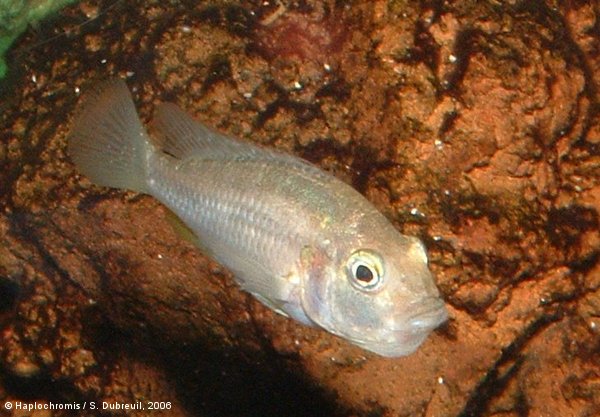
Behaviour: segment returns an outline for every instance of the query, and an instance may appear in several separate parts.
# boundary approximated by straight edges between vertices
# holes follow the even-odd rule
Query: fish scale
[[[225,191],[218,178],[220,169],[210,170],[219,162],[197,160],[192,163],[184,162],[185,169],[178,168],[178,161],[172,161],[159,155],[166,160],[150,164],[158,168],[148,174],[152,180],[151,193],[168,206],[185,221],[197,226],[192,228],[202,243],[207,237],[217,240],[231,251],[240,249],[249,251],[251,255],[260,257],[262,262],[269,263],[272,252],[300,251],[302,245],[311,243],[308,239],[315,239],[312,227],[302,227],[308,217],[303,215],[303,204],[291,205],[295,199],[271,193],[268,206],[253,196],[257,194],[265,194],[273,190],[252,188],[245,186],[254,171],[256,173],[255,163],[237,161],[229,163],[227,179],[233,186]],[[276,171],[289,171],[282,167],[278,166]],[[280,172],[278,178],[284,178],[285,173]],[[288,271],[281,270],[281,275],[285,275]],[[273,267],[277,267],[277,262],[271,262]],[[180,198],[183,193],[186,197]],[[210,250],[210,242],[207,245]]]
[[[199,123],[172,104],[160,104],[156,113],[155,124],[159,135],[153,141],[142,126],[127,88],[123,80],[112,80],[102,85],[84,101],[68,141],[68,151],[79,170],[97,184],[150,194],[174,212],[191,231],[199,248],[231,270],[240,286],[273,310],[308,325],[317,326],[362,348],[386,357],[396,357],[412,353],[421,345],[431,331],[447,319],[448,315],[427,265],[425,248],[419,239],[401,234],[366,198],[342,181],[299,158],[227,137]]]

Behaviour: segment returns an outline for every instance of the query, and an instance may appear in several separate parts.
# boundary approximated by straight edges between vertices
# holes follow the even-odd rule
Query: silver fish
[[[199,123],[172,104],[161,104],[156,111],[156,124],[162,140],[152,142],[140,121],[125,81],[111,80],[103,84],[85,100],[68,141],[68,151],[79,170],[99,185],[131,190],[152,195],[177,215],[195,235],[199,247],[233,272],[239,285],[273,310],[307,325],[318,326],[365,349],[387,357],[407,355],[415,351],[431,331],[447,319],[447,313],[427,265],[427,256],[423,245],[417,238],[402,235],[359,193],[348,185],[301,159],[224,136]]]

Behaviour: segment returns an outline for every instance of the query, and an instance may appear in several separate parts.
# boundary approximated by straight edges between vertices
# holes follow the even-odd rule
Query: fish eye
[[[368,284],[369,283],[373,280],[374,276],[374,274],[368,266],[362,264],[358,264],[354,273],[354,275],[358,281],[360,281]]]
[[[383,263],[380,257],[370,250],[360,250],[355,252],[350,256],[347,264],[349,280],[354,287],[360,290],[365,290],[372,291],[379,288],[383,280]]]

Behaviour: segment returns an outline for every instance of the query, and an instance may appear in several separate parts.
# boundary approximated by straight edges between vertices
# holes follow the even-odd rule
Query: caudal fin
[[[91,179],[95,184],[141,192],[147,192],[147,154],[153,149],[148,136],[140,121],[126,83],[120,78],[104,82],[86,96],[68,139],[68,153],[81,172]]]

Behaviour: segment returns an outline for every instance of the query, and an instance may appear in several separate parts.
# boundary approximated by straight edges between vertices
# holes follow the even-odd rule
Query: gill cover
[[[334,324],[332,318],[330,309],[328,308],[330,300],[330,287],[333,280],[334,272],[331,268],[333,264],[332,260],[324,250],[308,246],[302,249],[301,256],[301,261],[302,269],[305,271],[301,297],[302,306],[307,316],[318,325],[334,333]]]
[[[343,262],[336,262],[325,251],[307,247],[303,250],[302,259],[305,280],[302,295],[302,304],[307,316],[317,324],[330,332],[346,338],[355,343],[362,344],[373,337],[381,328],[385,329],[385,319],[393,312],[393,305],[390,299],[380,292],[385,285],[384,266],[380,257],[374,252],[362,249],[351,253]],[[370,270],[366,277],[360,271],[361,267]]]

